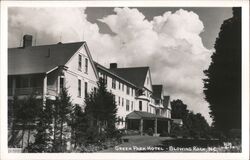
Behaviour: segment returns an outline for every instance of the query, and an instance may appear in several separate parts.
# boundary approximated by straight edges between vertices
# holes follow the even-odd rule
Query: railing
[[[47,89],[47,94],[53,96],[58,96],[57,90],[55,88],[49,87]]]
[[[31,87],[27,88],[18,88],[14,89],[14,93],[13,92],[13,88],[8,88],[8,96],[13,96],[14,94],[15,92],[15,95],[32,95],[30,94],[39,95],[43,95],[43,88],[41,87]],[[47,93],[48,95],[57,96],[58,94],[57,95],[57,90],[51,87],[48,87],[47,89]]]
[[[34,87],[30,88],[16,88],[15,90],[15,94],[18,95],[32,95],[30,94],[38,95],[42,95],[43,93],[43,88],[41,87]]]

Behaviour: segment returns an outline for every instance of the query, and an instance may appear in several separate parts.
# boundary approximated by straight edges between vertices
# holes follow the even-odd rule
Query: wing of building
[[[59,94],[62,87],[68,88],[68,91],[71,96],[73,103],[82,105],[86,93],[97,87],[98,75],[91,56],[88,49],[86,42],[69,43],[65,44],[61,43],[50,45],[36,46],[32,46],[32,37],[26,34],[23,39],[23,46],[18,48],[12,48],[8,49],[8,96],[10,100],[15,95],[22,98],[33,93],[39,96],[36,97],[43,99],[47,98],[54,99]]]
[[[117,128],[136,129],[140,130],[141,132],[150,129],[154,129],[155,133],[165,131],[169,132],[170,128],[171,114],[170,97],[165,95],[164,96],[163,85],[153,85],[149,66],[143,67],[118,68],[116,63],[111,63],[109,69],[93,61],[86,42],[68,43],[61,43],[50,45],[32,46],[32,36],[26,34],[23,39],[23,46],[18,48],[12,48],[8,49],[8,97],[10,101],[15,95],[21,98],[36,92],[37,98],[44,100],[47,98],[54,99],[60,92],[63,86],[67,88],[74,104],[84,105],[83,103],[86,94],[94,90],[100,77],[105,78],[108,90],[114,94],[118,110],[117,113]],[[161,127],[156,128],[157,125]]]

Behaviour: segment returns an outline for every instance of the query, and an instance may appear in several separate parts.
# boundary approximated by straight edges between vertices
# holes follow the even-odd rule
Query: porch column
[[[125,130],[129,129],[128,128],[128,120],[129,119],[125,118]]]
[[[143,133],[143,119],[141,117],[140,122],[140,134],[142,137]]]
[[[157,118],[155,118],[154,123],[154,134],[157,134]]]
[[[43,102],[45,105],[47,91],[47,74],[45,74],[45,76],[43,80]]]
[[[13,77],[12,84],[12,95],[14,96],[15,95],[16,85],[16,79],[17,78]]]

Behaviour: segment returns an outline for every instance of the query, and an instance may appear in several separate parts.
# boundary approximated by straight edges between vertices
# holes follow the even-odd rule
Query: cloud
[[[98,19],[107,25],[115,35],[105,34],[100,34],[98,25],[89,22],[83,8],[11,8],[9,12],[9,46],[18,46],[21,34],[37,34],[37,44],[42,44],[57,43],[61,39],[62,42],[69,42],[86,40],[94,59],[100,63],[106,65],[111,62],[118,62],[118,67],[141,66],[149,65],[154,83],[163,83],[165,93],[171,95],[171,99],[182,99],[188,105],[189,109],[195,112],[201,112],[210,122],[208,105],[204,99],[202,78],[204,78],[203,70],[207,68],[210,63],[210,59],[211,51],[205,48],[201,39],[200,34],[204,29],[203,24],[196,13],[181,9],[175,12],[166,12],[162,15],[154,17],[152,21],[147,20],[144,15],[135,8],[114,8],[114,14]]]

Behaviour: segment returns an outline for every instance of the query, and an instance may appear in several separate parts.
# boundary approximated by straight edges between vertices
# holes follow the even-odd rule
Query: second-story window
[[[88,60],[89,59],[85,58],[85,73],[88,73]]]
[[[134,110],[133,107],[133,101],[131,101],[131,110],[133,111]]]
[[[78,70],[80,70],[81,72],[82,68],[82,55],[78,55]]]
[[[112,82],[112,88],[115,89],[116,89],[116,81],[113,77]]]
[[[130,93],[130,87],[127,86],[127,95],[131,94]]]
[[[142,101],[139,101],[139,110],[142,111]]]
[[[78,97],[81,97],[81,81],[82,80],[78,79]]]
[[[64,86],[64,77],[60,77],[59,87],[60,91],[61,93]],[[78,83],[79,83],[79,82],[78,81]]]
[[[120,91],[120,81],[118,87],[119,89]]]
[[[124,98],[122,98],[122,106],[124,106]]]
[[[118,97],[118,105],[120,105],[120,97]]]
[[[122,91],[124,91],[124,84],[122,84]]]
[[[126,100],[126,111],[129,111],[129,100]]]
[[[85,82],[85,98],[88,94],[88,84],[89,83]]]

